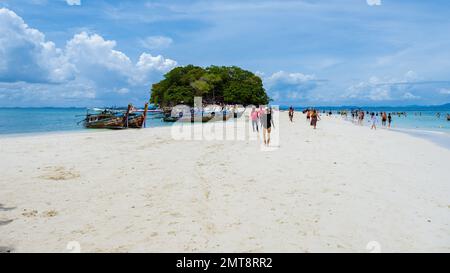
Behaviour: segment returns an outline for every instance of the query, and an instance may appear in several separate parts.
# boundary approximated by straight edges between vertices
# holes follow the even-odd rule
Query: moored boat
[[[84,127],[88,128],[99,129],[115,129],[138,128],[142,128],[145,126],[145,122],[147,115],[148,108],[148,104],[145,105],[144,110],[137,110],[130,104],[125,112],[123,110],[109,109],[93,109],[94,113],[87,113],[86,117],[83,121]]]

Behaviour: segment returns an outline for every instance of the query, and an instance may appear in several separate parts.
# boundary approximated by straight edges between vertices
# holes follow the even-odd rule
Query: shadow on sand
[[[0,202],[0,211],[8,211],[16,209],[16,207],[6,207],[2,204]]]
[[[11,247],[8,247],[0,246],[0,253],[10,253],[14,251],[15,250]]]

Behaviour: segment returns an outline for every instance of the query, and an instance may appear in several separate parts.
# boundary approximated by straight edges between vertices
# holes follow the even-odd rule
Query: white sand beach
[[[356,126],[337,117],[322,117],[317,130],[311,129],[302,113],[296,113],[293,124],[288,121],[287,112],[282,112],[274,133],[279,129],[279,146],[264,152],[257,140],[177,140],[172,138],[170,127],[117,131],[94,131],[0,138],[0,250],[18,252],[68,252],[67,243],[74,241],[79,243],[81,252],[368,252],[372,250],[384,252],[450,252],[450,150],[423,139],[383,129],[372,131],[367,127]]]

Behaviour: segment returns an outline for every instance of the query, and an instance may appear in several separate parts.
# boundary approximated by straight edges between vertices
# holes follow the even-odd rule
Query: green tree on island
[[[256,105],[266,105],[270,100],[263,86],[262,79],[251,72],[235,66],[228,67],[222,66],[212,66],[205,68],[192,65],[182,67],[177,67],[164,75],[164,79],[158,83],[152,85],[151,96],[150,102],[162,106],[173,106],[179,104],[193,105],[195,96],[202,96],[205,103],[214,103],[237,104],[247,105],[251,104]]]

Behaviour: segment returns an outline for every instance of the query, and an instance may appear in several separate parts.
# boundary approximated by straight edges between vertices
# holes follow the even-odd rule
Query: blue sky
[[[265,0],[254,1],[220,0],[137,1],[73,0],[0,0],[0,106],[89,106],[124,105],[130,102],[140,105],[148,99],[151,84],[160,81],[164,73],[178,65],[236,65],[259,74],[274,104],[293,105],[385,105],[441,104],[450,102],[450,2],[446,0],[421,1],[407,0],[287,0],[283,1]]]

